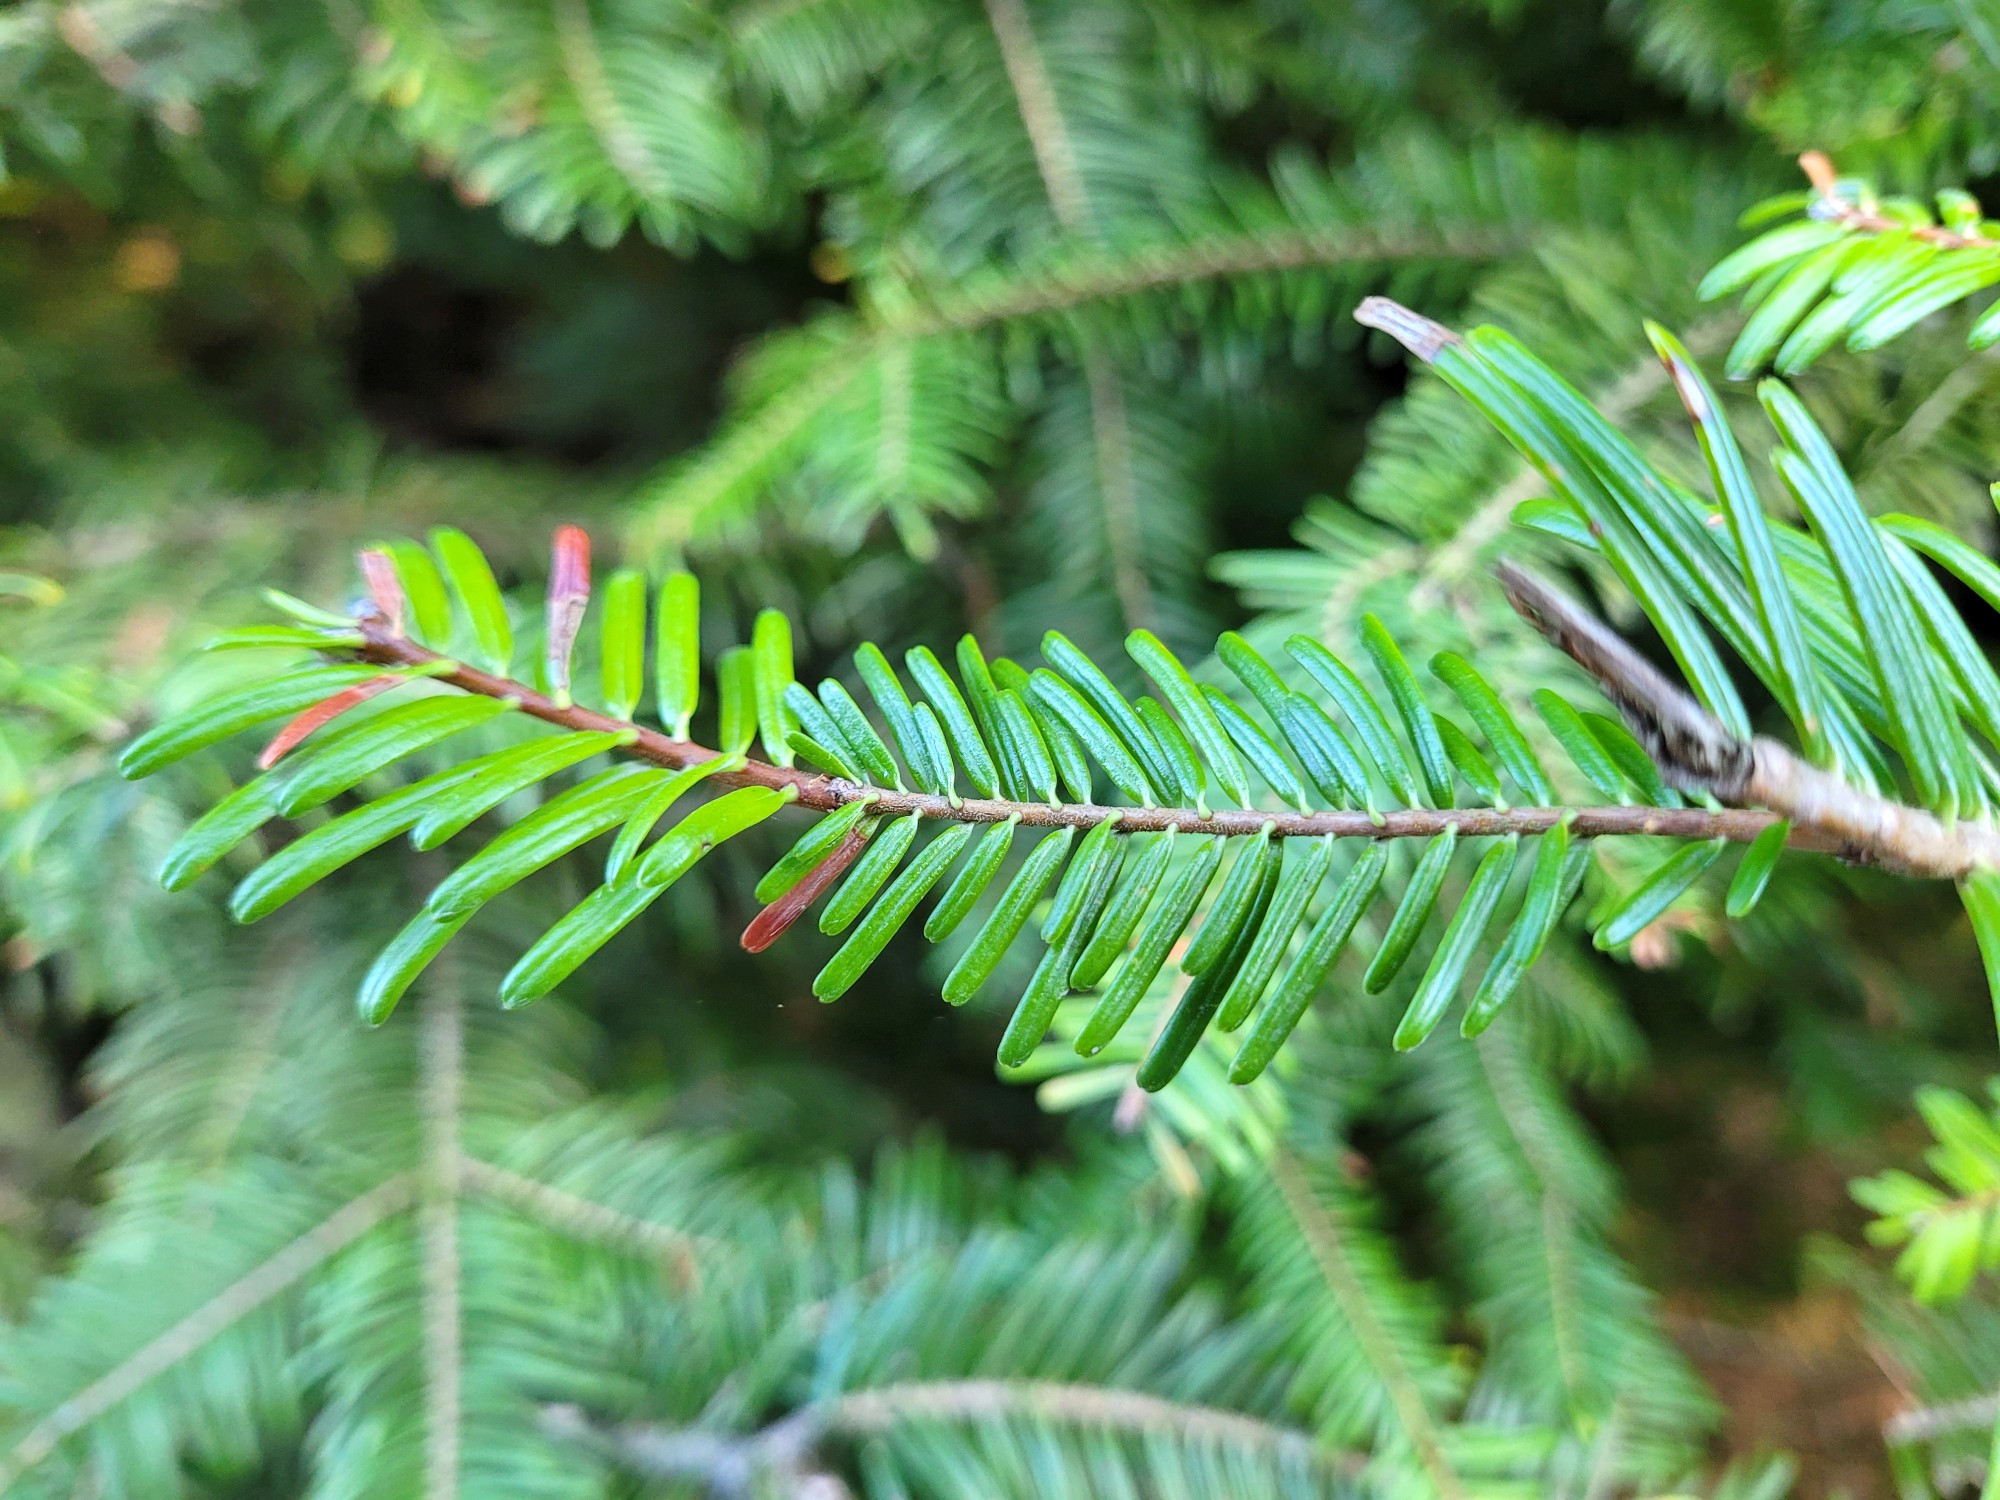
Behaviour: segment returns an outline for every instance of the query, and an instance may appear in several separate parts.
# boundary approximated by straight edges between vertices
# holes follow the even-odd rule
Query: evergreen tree
[[[1989,661],[2000,231],[1968,189],[2000,166],[2000,26],[1980,5],[1380,0],[1363,3],[465,0],[329,8],[27,0],[0,17],[5,278],[0,788],[12,1194],[0,1231],[0,1492],[78,1494],[1750,1496],[1999,1493],[2000,1106],[1981,1105],[2000,981],[2000,681]],[[1893,1386],[1879,1479],[1716,1441],[1742,1426],[1678,1303],[1717,1308],[1669,1226],[1698,1166],[1628,1179],[1650,1080],[1694,1079],[1717,1057],[1777,1091],[1803,1153],[1849,1174],[1892,1268],[1825,1207],[1755,1275],[1840,1295]]]

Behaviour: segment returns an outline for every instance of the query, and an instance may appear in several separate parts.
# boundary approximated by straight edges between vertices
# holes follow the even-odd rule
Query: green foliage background
[[[1367,609],[1418,650],[1460,650],[1499,682],[1581,684],[1505,611],[1485,567],[1538,482],[1466,404],[1348,319],[1365,293],[1519,334],[1665,464],[1693,448],[1639,323],[1665,322],[1715,371],[1742,318],[1695,288],[1808,146],[1898,191],[2000,185],[2000,21],[1981,0],[1097,0],[395,1],[318,7],[250,0],[20,0],[0,15],[0,567],[61,585],[1,599],[0,656],[0,1491],[80,1495],[814,1494],[1952,1495],[1977,1491],[2000,1373],[2000,1308],[1988,1283],[1935,1310],[1892,1282],[1844,1182],[1919,1158],[1918,1087],[1978,1090],[1993,1047],[1978,959],[1951,893],[1814,861],[1787,865],[1750,921],[1724,923],[1717,893],[1678,905],[1626,962],[1560,943],[1492,1033],[1391,1054],[1396,1005],[1338,991],[1267,1081],[1234,1093],[1198,1070],[1152,1101],[1079,1074],[1027,1089],[991,1076],[1001,1010],[944,1011],[914,943],[831,1010],[810,997],[816,938],[749,960],[733,944],[776,843],[726,848],[555,1001],[501,1017],[482,998],[580,866],[529,888],[380,1033],[351,1020],[353,979],[438,867],[384,851],[255,930],[230,927],[215,888],[163,895],[151,873],[188,818],[249,764],[243,746],[134,786],[110,769],[118,743],[246,668],[191,648],[257,613],[256,583],[340,603],[358,543],[453,523],[532,592],[553,523],[586,523],[604,555],[698,563],[719,640],[774,603],[801,623],[801,678],[836,669],[856,639],[1024,650],[1053,624],[1108,660],[1136,624],[1192,655],[1230,626],[1265,644],[1302,629],[1346,654]],[[1832,354],[1799,383],[1872,510],[1926,515],[1989,550],[2000,452],[2000,366],[1950,311],[1876,355]],[[1928,1092],[1923,1115],[1976,1165],[1944,1177],[1973,1210],[1992,1201],[1973,1124]]]

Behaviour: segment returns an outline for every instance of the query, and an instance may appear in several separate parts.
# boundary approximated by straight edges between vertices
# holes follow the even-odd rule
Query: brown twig
[[[1540,578],[1510,563],[1501,563],[1499,572],[1510,601],[1542,634],[1594,676],[1672,783],[1708,793],[1725,802],[1765,807],[1793,822],[1795,843],[1801,833],[1832,844],[1849,860],[1875,864],[1907,875],[1952,878],[2000,865],[2000,828],[1967,819],[1948,823],[1931,813],[1855,788],[1834,775],[1802,761],[1785,745],[1765,737],[1739,739],[1606,626]]]
[[[1776,820],[1772,813],[1754,810],[1631,806],[1396,809],[1372,815],[1361,811],[1292,812],[1246,809],[1139,808],[941,796],[867,786],[841,778],[752,760],[741,770],[710,777],[716,787],[760,786],[794,790],[798,806],[827,813],[866,797],[883,817],[913,814],[943,822],[998,823],[1013,818],[1030,826],[1090,829],[1116,815],[1120,833],[1178,831],[1236,837],[1254,835],[1268,823],[1275,837],[1429,838],[1453,826],[1464,837],[1541,834],[1567,819],[1574,837],[1631,835],[1749,842]],[[522,683],[453,661],[386,630],[378,618],[358,621],[366,641],[356,654],[384,665],[445,667],[429,679],[483,696],[512,700],[522,714],[574,731],[620,731],[632,737],[627,753],[662,767],[677,770],[718,757],[715,750],[575,704],[564,705]],[[1793,846],[1819,852],[1852,853],[1846,841],[1795,828]]]
[[[1837,194],[1838,174],[1830,158],[1824,152],[1810,151],[1801,154],[1799,163],[1818,197],[1811,207],[1811,217],[1863,233],[1904,233],[1945,250],[2000,249],[2000,242],[1977,233],[1967,234],[1932,225],[1913,226],[1882,214],[1868,201],[1857,203]]]

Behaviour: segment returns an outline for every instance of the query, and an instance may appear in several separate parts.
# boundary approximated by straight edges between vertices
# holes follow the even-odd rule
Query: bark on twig
[[[1538,576],[1507,562],[1497,570],[1511,604],[1555,645],[1595,677],[1672,784],[1709,793],[1723,802],[1764,807],[1793,823],[1793,843],[1832,849],[1852,861],[1878,865],[1907,875],[1954,878],[2000,864],[2000,831],[1983,821],[1961,820],[1948,823],[1929,812],[1864,791],[1801,759],[1782,743],[1762,736],[1741,740],[1606,626]]]
[[[1574,838],[1627,835],[1749,842],[1776,820],[1772,812],[1631,806],[1396,809],[1373,815],[1360,811],[1289,812],[1254,809],[1141,808],[945,797],[869,786],[820,773],[751,761],[739,771],[712,775],[708,783],[717,787],[759,786],[794,789],[797,805],[826,813],[865,797],[884,818],[910,814],[951,822],[994,823],[1014,818],[1029,826],[1090,829],[1115,815],[1121,834],[1177,829],[1192,834],[1251,836],[1270,823],[1274,837],[1429,838],[1452,826],[1464,837],[1541,834],[1567,819]],[[664,768],[679,769],[718,757],[718,751],[574,704],[562,704],[524,684],[451,661],[429,678],[479,695],[512,700],[521,713],[570,730],[623,732],[631,737],[626,752]],[[358,621],[367,640],[357,653],[367,660],[390,665],[435,666],[449,659],[385,630],[378,619]],[[1795,830],[1792,845],[1821,852],[1850,853],[1843,841]]]
[[[1880,213],[1871,202],[1854,203],[1837,194],[1838,174],[1829,156],[1817,150],[1802,153],[1799,162],[1817,196],[1809,211],[1812,218],[1838,224],[1858,232],[1872,234],[1901,233],[1928,242],[1944,250],[1991,250],[2000,247],[2000,242],[1979,233],[1963,233],[1935,225],[1913,225]]]

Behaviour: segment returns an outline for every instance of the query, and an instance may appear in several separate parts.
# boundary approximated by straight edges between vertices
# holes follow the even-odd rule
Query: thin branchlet
[[[1912,876],[1959,878],[1981,869],[2000,867],[2000,828],[1968,819],[1949,822],[1930,812],[1853,787],[1838,776],[1807,763],[1777,740],[1738,737],[1601,622],[1535,575],[1503,561],[1500,579],[1513,606],[1551,642],[1589,671],[1616,705],[1670,783],[1709,794],[1724,803],[1765,808],[1792,823],[1789,846],[1824,851]],[[1453,331],[1386,298],[1370,297],[1356,310],[1356,321],[1387,333],[1428,364],[1462,339]],[[1832,193],[1831,167],[1809,158],[1804,164],[1823,195]]]
[[[1881,213],[1871,200],[1854,201],[1841,194],[1839,173],[1826,153],[1808,150],[1799,157],[1799,164],[1817,195],[1810,209],[1812,218],[1836,224],[1860,233],[1906,235],[1944,250],[1991,250],[2000,246],[2000,241],[1978,232],[1963,232],[1937,225],[1915,224]]]
[[[1729,803],[1744,801],[1755,759],[1751,744],[1735,736],[1607,626],[1536,575],[1503,560],[1496,569],[1509,602],[1536,630],[1594,677],[1672,786],[1708,792]]]
[[[1831,849],[1852,861],[1878,865],[1906,875],[1953,878],[2000,865],[2000,830],[1977,820],[1946,821],[1929,812],[1864,791],[1805,761],[1780,742],[1761,736],[1746,740],[1735,735],[1598,620],[1544,580],[1512,564],[1502,562],[1498,572],[1511,604],[1546,637],[1597,679],[1672,784],[1712,794],[1721,801],[1767,808],[1793,823],[1792,844]]]
[[[808,770],[781,767],[753,760],[739,770],[710,777],[715,787],[760,786],[794,790],[798,806],[827,813],[867,797],[884,818],[913,813],[942,822],[997,823],[1012,819],[1029,826],[1090,829],[1115,816],[1121,834],[1177,829],[1194,834],[1253,836],[1268,823],[1274,837],[1430,838],[1452,826],[1464,837],[1541,834],[1567,819],[1573,837],[1634,835],[1748,843],[1775,820],[1772,813],[1753,810],[1625,806],[1398,809],[1371,815],[1362,811],[1295,812],[1248,809],[1141,808],[948,797],[871,786]],[[451,661],[431,679],[482,696],[513,700],[521,713],[573,731],[623,731],[632,737],[627,753],[664,768],[679,769],[717,757],[718,751],[575,704],[564,704],[522,683]],[[355,654],[381,664],[436,667],[450,660],[388,630],[377,620],[359,621],[365,640]],[[1795,830],[1794,847],[1847,853],[1846,843]]]
[[[1224,1409],[1111,1386],[1023,1378],[974,1378],[908,1381],[852,1391],[796,1409],[759,1430],[738,1433],[644,1422],[606,1423],[573,1404],[550,1404],[540,1411],[540,1426],[550,1436],[589,1447],[637,1474],[663,1479],[698,1479],[719,1495],[758,1493],[758,1481],[779,1481],[789,1494],[825,1493],[805,1483],[821,1476],[818,1449],[830,1436],[868,1437],[913,1421],[987,1423],[1026,1418],[1095,1434],[1222,1446],[1336,1477],[1351,1477],[1365,1468],[1366,1455],[1325,1446],[1303,1431]]]

